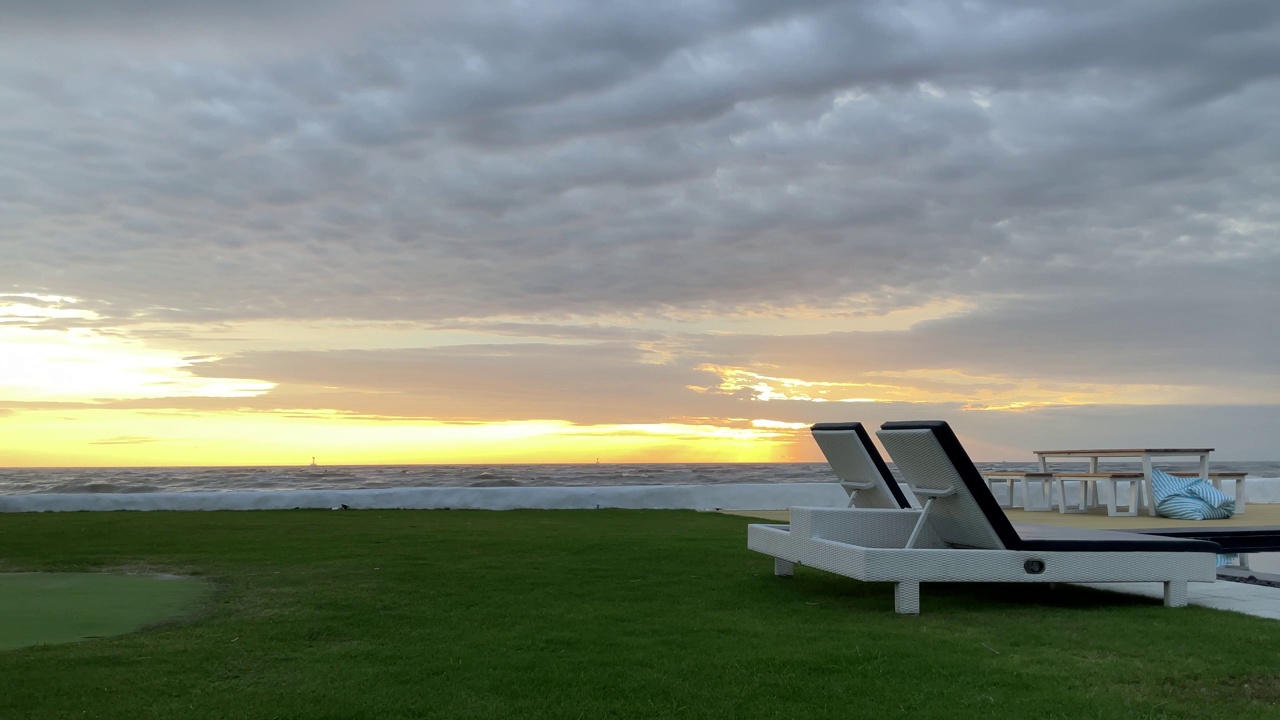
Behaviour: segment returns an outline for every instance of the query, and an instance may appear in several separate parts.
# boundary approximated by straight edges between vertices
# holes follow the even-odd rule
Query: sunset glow
[[[136,3],[71,13],[57,3],[18,3],[0,30],[0,466],[339,464],[820,461],[807,427],[829,421],[949,420],[980,460],[1028,460],[1035,446],[1216,446],[1222,459],[1280,458],[1274,430],[1280,423],[1280,242],[1276,242],[1280,92],[1268,39],[1280,32],[1280,11],[1154,3],[1024,10],[985,3],[567,3],[451,3]]]
[[[321,464],[517,463],[776,462],[802,459],[790,445],[791,435],[773,427],[753,428],[668,424],[653,426],[579,426],[553,421],[459,424],[316,417],[306,418],[284,413],[197,413],[105,410],[81,411],[34,410],[22,413],[21,423],[5,417],[6,454],[13,466],[140,466],[305,465],[315,456]]]
[[[646,423],[581,423],[560,419],[501,420],[469,418],[465,397],[416,417],[395,413],[357,412],[324,402],[343,387],[202,374],[202,363],[217,367],[217,356],[192,354],[165,347],[165,334],[148,325],[150,339],[130,338],[128,329],[41,328],[46,321],[95,318],[13,304],[0,309],[5,316],[23,318],[27,327],[0,327],[4,384],[8,408],[0,418],[7,442],[6,464],[13,466],[300,465],[317,456],[327,464],[659,462],[781,462],[819,459],[807,438],[808,420],[771,419],[768,412],[781,406],[784,417],[809,415],[797,406],[836,403],[859,405],[957,402],[969,409],[1007,414],[1120,399],[1134,405],[1160,402],[1178,389],[1140,386],[1060,386],[1056,393],[1040,387],[1038,381],[977,377],[950,370],[866,373],[866,382],[807,380],[718,365],[700,365],[706,384],[684,388],[690,397],[719,396],[742,408],[741,415]],[[310,335],[296,329],[282,343],[285,349],[323,341],[326,331]],[[221,346],[271,348],[271,336],[242,336]],[[452,333],[439,346],[469,346]],[[383,328],[382,337],[396,338],[395,329]],[[363,393],[376,402],[379,390]],[[856,409],[846,417],[866,417]]]

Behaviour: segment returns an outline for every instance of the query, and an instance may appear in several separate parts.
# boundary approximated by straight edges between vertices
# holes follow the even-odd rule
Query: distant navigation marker
[[[316,464],[315,456],[312,456],[312,459],[310,465],[312,467],[317,467],[317,462]]]

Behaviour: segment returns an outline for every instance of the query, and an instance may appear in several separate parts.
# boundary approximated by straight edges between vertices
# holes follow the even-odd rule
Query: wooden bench
[[[1246,485],[1247,472],[1209,472],[1208,479],[1217,489],[1222,490],[1223,482],[1234,481],[1235,515],[1241,515],[1245,513],[1247,500]],[[1170,474],[1181,477],[1199,477],[1199,473],[1191,472],[1171,472]]]
[[[1055,505],[1062,514],[1087,512],[1089,508],[1098,505],[1097,484],[1101,482],[1107,487],[1107,509],[1110,516],[1136,516],[1143,505],[1143,495],[1147,492],[1142,471],[1094,472],[1055,472],[992,471],[982,473],[985,481],[1001,507],[1014,507],[1013,494],[1014,483],[1020,481],[1023,487],[1023,508],[1028,511],[1052,511]],[[1207,479],[1220,491],[1224,481],[1235,481],[1236,514],[1243,514],[1246,502],[1245,481],[1248,473],[1230,472],[1212,472]],[[1066,500],[1066,483],[1075,481],[1080,484],[1080,496],[1078,504],[1069,504]],[[1118,493],[1120,483],[1125,483],[1129,495],[1123,511],[1119,510]],[[1039,483],[1041,502],[1033,504],[1030,492],[1031,483]],[[1200,477],[1199,473],[1192,471],[1175,471],[1168,474],[1180,477]],[[1004,501],[997,495],[994,484],[1004,482]],[[1053,498],[1052,487],[1057,489],[1057,503]]]
[[[1136,516],[1142,507],[1142,499],[1144,474],[1138,470],[1118,472],[1076,473],[1070,472],[1055,473],[1054,478],[1058,489],[1059,509],[1061,513],[1085,513],[1091,505],[1089,499],[1093,500],[1093,505],[1097,504],[1097,483],[1103,483],[1107,488],[1107,503],[1108,515]],[[1079,506],[1067,507],[1064,483],[1070,481],[1078,481],[1081,486],[1081,494]],[[1119,511],[1119,483],[1125,483],[1128,494],[1128,500],[1125,511]]]
[[[1023,490],[1023,508],[1029,511],[1047,511],[1052,510],[1052,491],[1053,473],[1026,471],[994,471],[982,473],[985,481],[1000,506],[1008,508],[1014,507],[1013,490],[1015,482],[1021,482]],[[1033,506],[1031,501],[1030,488],[1032,482],[1040,484],[1040,495],[1043,501],[1043,506]],[[1005,483],[1003,492],[1005,497],[1003,501],[996,494],[994,484],[998,482]]]

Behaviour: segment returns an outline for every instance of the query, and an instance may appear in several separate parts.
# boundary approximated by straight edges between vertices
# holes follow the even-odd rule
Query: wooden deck
[[[1057,511],[1047,512],[1030,512],[1017,508],[1004,510],[1012,523],[1035,523],[1101,529],[1163,528],[1168,527],[1192,527],[1196,528],[1274,526],[1280,525],[1280,503],[1250,503],[1245,514],[1222,520],[1178,520],[1162,517],[1151,517],[1145,514],[1137,516],[1108,516],[1105,507],[1093,508],[1088,513],[1072,514],[1063,514]]]

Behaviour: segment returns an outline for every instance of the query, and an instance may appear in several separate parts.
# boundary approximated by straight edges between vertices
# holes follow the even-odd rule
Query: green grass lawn
[[[99,640],[0,651],[0,718],[806,718],[1276,718],[1280,712],[1280,623],[1201,608],[1169,609],[1154,600],[1068,587],[1021,585],[924,585],[922,617],[894,615],[891,585],[858,582],[802,568],[789,580],[772,577],[772,559],[746,550],[745,518],[674,511],[259,511],[255,512],[17,514],[0,517],[0,570],[165,572],[206,577],[216,584],[194,620]]]

